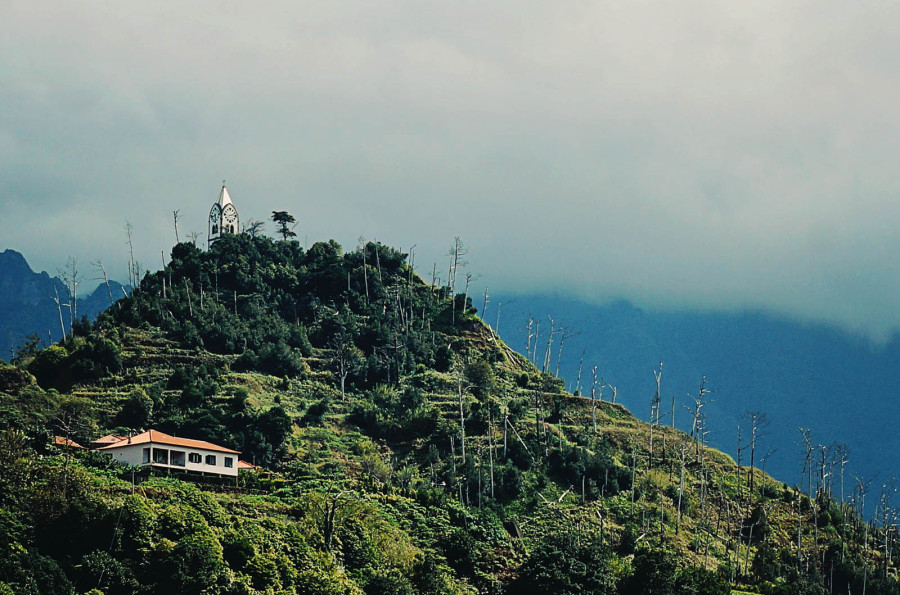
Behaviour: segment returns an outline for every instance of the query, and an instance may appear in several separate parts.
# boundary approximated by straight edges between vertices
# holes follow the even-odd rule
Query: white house
[[[155,430],[149,430],[137,435],[126,438],[108,446],[100,447],[100,451],[109,453],[115,461],[132,466],[149,466],[165,469],[184,470],[228,476],[237,476],[239,452],[204,441],[174,437]]]

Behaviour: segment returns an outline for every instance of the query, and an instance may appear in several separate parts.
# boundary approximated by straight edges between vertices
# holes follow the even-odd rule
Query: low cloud
[[[139,258],[153,268],[174,240],[171,211],[180,209],[182,238],[190,230],[205,231],[205,216],[224,176],[244,220],[286,209],[298,216],[300,237],[311,241],[332,237],[351,247],[360,235],[417,250],[419,268],[444,270],[446,245],[458,234],[472,247],[469,267],[495,290],[568,292],[594,301],[618,297],[665,308],[758,308],[827,321],[883,339],[900,325],[900,237],[893,231],[900,216],[895,159],[900,145],[898,44],[900,8],[873,2],[765,2],[725,5],[712,2],[500,4],[462,3],[269,3],[263,8],[242,3],[201,2],[164,6],[12,1],[0,8],[0,210],[7,220],[1,245],[22,251],[34,266],[52,271],[70,255],[112,263],[124,279],[124,222],[134,223]]]

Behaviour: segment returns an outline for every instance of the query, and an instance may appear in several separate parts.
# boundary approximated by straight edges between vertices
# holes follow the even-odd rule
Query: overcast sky
[[[496,292],[553,291],[600,301],[620,296],[651,308],[760,308],[806,319],[827,320],[880,339],[900,326],[900,29],[900,5],[882,2],[709,2],[684,0],[657,2],[145,2],[5,0],[0,6],[0,245],[23,252],[34,268],[54,272],[71,254],[90,277],[88,262],[99,257],[123,281],[126,258],[124,223],[133,223],[138,259],[155,269],[174,242],[171,211],[181,210],[180,232],[206,231],[206,216],[224,177],[243,221],[286,209],[300,219],[299,237],[308,242],[332,237],[352,248],[360,236],[407,248],[415,243],[419,269],[446,268],[445,251],[456,234],[470,247],[469,268]]]

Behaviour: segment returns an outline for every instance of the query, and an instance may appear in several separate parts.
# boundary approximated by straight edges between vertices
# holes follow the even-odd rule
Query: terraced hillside
[[[561,380],[540,371],[502,342],[478,319],[466,296],[422,281],[396,250],[372,242],[347,255],[332,241],[303,250],[295,243],[233,235],[204,253],[187,244],[177,245],[165,270],[146,276],[138,290],[66,341],[41,352],[20,353],[15,366],[0,369],[0,414],[7,429],[0,436],[0,544],[12,554],[0,564],[0,593],[132,592],[233,593],[728,593],[733,587],[759,593],[882,592],[897,592],[890,499],[883,495],[884,516],[866,524],[853,510],[861,501],[834,501],[839,468],[811,452],[805,494],[704,445],[703,416],[698,414],[694,435],[639,421],[619,404],[567,394]],[[85,443],[103,434],[134,432],[151,427],[180,436],[206,440],[239,450],[262,470],[242,473],[237,485],[203,478],[116,467],[100,454],[51,447],[53,433]]]

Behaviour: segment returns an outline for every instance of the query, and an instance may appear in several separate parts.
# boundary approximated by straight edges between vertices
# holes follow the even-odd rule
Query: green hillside
[[[840,504],[837,463],[811,452],[803,491],[745,467],[702,443],[702,414],[693,435],[641,422],[619,405],[564,393],[562,380],[541,372],[507,346],[478,318],[460,283],[434,287],[411,270],[403,253],[375,242],[346,253],[333,241],[302,249],[299,244],[237,235],[223,237],[206,253],[187,243],[176,245],[166,269],[146,276],[137,290],[98,318],[75,326],[74,336],[45,350],[25,349],[0,372],[0,506],[0,593],[620,593],[892,593],[899,592],[890,491],[871,486],[868,499],[881,499],[878,518],[867,523],[859,517],[866,491]],[[53,435],[85,444],[104,434],[150,429],[224,445],[262,468],[231,480],[119,467],[100,453],[53,446]]]

